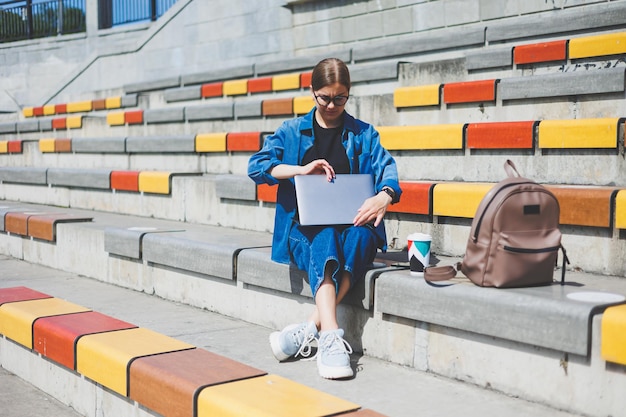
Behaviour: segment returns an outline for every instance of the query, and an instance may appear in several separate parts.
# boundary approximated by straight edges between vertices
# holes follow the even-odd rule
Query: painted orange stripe
[[[21,140],[12,140],[7,142],[7,149],[8,153],[23,153],[22,142]]]
[[[272,77],[262,77],[258,78],[248,79],[248,91],[251,93],[268,92],[272,90]]]
[[[467,126],[466,135],[467,147],[471,149],[529,149],[533,148],[533,142],[535,121],[522,121],[520,122],[482,123],[472,123]]]
[[[112,171],[111,176],[111,189],[129,191],[133,191],[138,192],[139,188],[139,171]]]
[[[443,93],[444,103],[448,104],[461,103],[481,102],[486,101],[495,101],[496,79],[486,80],[463,82],[444,84],[443,89]]]
[[[57,130],[60,129],[66,129],[67,125],[67,120],[64,116],[63,118],[56,118],[52,120],[52,128]]]
[[[277,200],[277,192],[278,186],[272,186],[265,184],[258,184],[257,187],[257,201],[270,202],[275,203]]]
[[[261,132],[235,132],[233,133],[228,133],[226,139],[227,151],[258,151],[261,146]]]
[[[201,97],[205,98],[212,97],[221,97],[223,94],[223,82],[220,82],[216,83],[211,83],[202,85],[201,90]]]
[[[129,111],[125,112],[124,117],[124,119],[125,123],[130,124],[142,124],[143,122],[143,110],[137,110],[133,111]]]
[[[400,187],[402,190],[402,194],[399,202],[388,207],[388,211],[392,212],[418,214],[430,215],[430,191],[434,183],[432,182],[424,182],[400,181]]]
[[[0,288],[0,305],[7,303],[33,300],[37,299],[52,298],[52,296],[40,292],[27,287],[20,286],[16,287]]]
[[[560,40],[558,41],[546,42],[527,45],[522,45],[514,47],[514,64],[525,64],[563,60],[565,60],[567,55],[567,40]]]
[[[305,72],[307,73],[302,73],[300,79],[300,84],[302,88],[309,88],[311,84],[312,72]]]

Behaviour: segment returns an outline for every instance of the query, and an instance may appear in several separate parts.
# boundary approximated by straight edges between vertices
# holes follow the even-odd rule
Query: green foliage
[[[0,10],[0,42],[6,42],[25,38],[26,34],[26,25],[21,16],[10,11]]]

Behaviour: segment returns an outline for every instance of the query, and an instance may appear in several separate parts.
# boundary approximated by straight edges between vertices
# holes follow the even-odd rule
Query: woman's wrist
[[[383,192],[389,196],[390,198],[390,204],[395,198],[395,191],[390,187],[386,186],[381,189],[381,192]]]
[[[392,204],[390,203],[394,200],[393,199],[389,193],[388,193],[383,189],[377,194],[384,196],[387,205]]]

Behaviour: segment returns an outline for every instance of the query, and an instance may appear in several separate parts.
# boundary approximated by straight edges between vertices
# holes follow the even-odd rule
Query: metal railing
[[[99,28],[103,29],[124,24],[146,21],[155,21],[165,13],[172,6],[179,0],[99,0]]]
[[[82,32],[86,32],[86,0],[0,0],[0,43]],[[98,29],[105,29],[120,25],[144,21],[155,21],[171,8],[178,0],[98,0]]]
[[[73,33],[84,32],[86,28],[85,11],[85,0],[50,0],[46,1],[28,0],[8,1],[0,2],[0,42],[9,42],[18,40],[38,38]]]

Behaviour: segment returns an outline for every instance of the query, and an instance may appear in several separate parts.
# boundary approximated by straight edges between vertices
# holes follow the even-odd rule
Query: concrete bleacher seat
[[[591,348],[591,317],[616,302],[611,296],[606,301],[599,297],[597,301],[582,302],[567,296],[571,291],[576,292],[576,285],[562,287],[558,283],[550,286],[514,289],[481,288],[462,278],[455,280],[430,284],[422,279],[416,279],[407,271],[390,271],[377,280],[376,288],[378,308],[384,313],[417,321],[515,341],[587,357]]]
[[[131,153],[157,153],[170,152],[174,153],[181,152],[186,152],[190,153],[195,151],[195,135],[179,135],[175,136],[130,136],[126,138],[126,152]]]
[[[151,109],[144,110],[144,119],[146,124],[163,123],[181,123],[185,121],[185,110],[182,106],[177,108]]]
[[[72,138],[72,151],[76,153],[122,153],[126,152],[126,137],[112,137],[76,137]]]
[[[595,94],[623,92],[626,80],[624,67],[605,69],[579,71],[567,73],[547,74],[528,76],[504,78],[500,80],[498,92],[501,100],[514,100],[536,98]]]
[[[595,10],[593,14],[588,14],[584,8],[574,8],[537,14],[529,14],[513,19],[505,19],[499,22],[495,22],[489,25],[485,34],[487,43],[491,44],[500,42],[544,36],[567,33],[574,33],[578,31],[593,30],[599,31],[604,28],[620,27],[626,16],[626,6],[622,3],[616,2],[607,5],[602,8]]]
[[[33,167],[8,167],[0,167],[0,181],[4,182],[13,183],[38,184],[42,185],[47,184],[47,168]]]
[[[240,78],[245,78],[252,77],[255,73],[255,65],[247,65],[241,65],[216,69],[200,72],[181,75],[181,84],[185,86],[202,84],[210,82]]]
[[[477,70],[506,67],[511,67],[513,60],[513,52],[511,47],[504,48],[500,47],[487,50],[475,52],[466,53],[466,67],[468,71]]]
[[[172,77],[152,80],[151,80],[134,83],[123,86],[124,91],[128,94],[139,93],[150,91],[159,90],[179,86],[181,85],[181,77],[179,76]]]
[[[281,264],[270,261],[270,247],[263,248],[252,248],[241,251],[237,258],[237,280],[247,285],[262,288],[275,290],[281,292],[313,298],[306,273],[296,268],[292,265]],[[382,274],[397,267],[387,267],[381,262],[375,262],[370,268],[363,279],[346,296],[342,302],[368,310],[374,309],[374,292],[375,280]]]
[[[53,186],[60,186],[86,188],[97,189],[110,189],[110,181],[111,169],[102,169],[84,170],[76,168],[49,168],[47,171],[47,183]]]
[[[139,405],[160,414],[175,417],[222,415],[235,412],[239,414],[283,416],[300,415],[349,415],[380,416],[375,411],[367,409],[362,410],[359,405],[236,361],[128,322],[102,314],[74,303],[23,287],[0,288],[0,334],[55,364],[72,370],[75,377],[98,384]]]
[[[485,31],[482,25],[441,29],[429,31],[401,40],[385,40],[368,42],[367,44],[355,46],[352,50],[352,60],[357,63],[365,61],[396,57],[402,57],[416,55],[421,53],[472,46],[483,45],[485,41]]]

